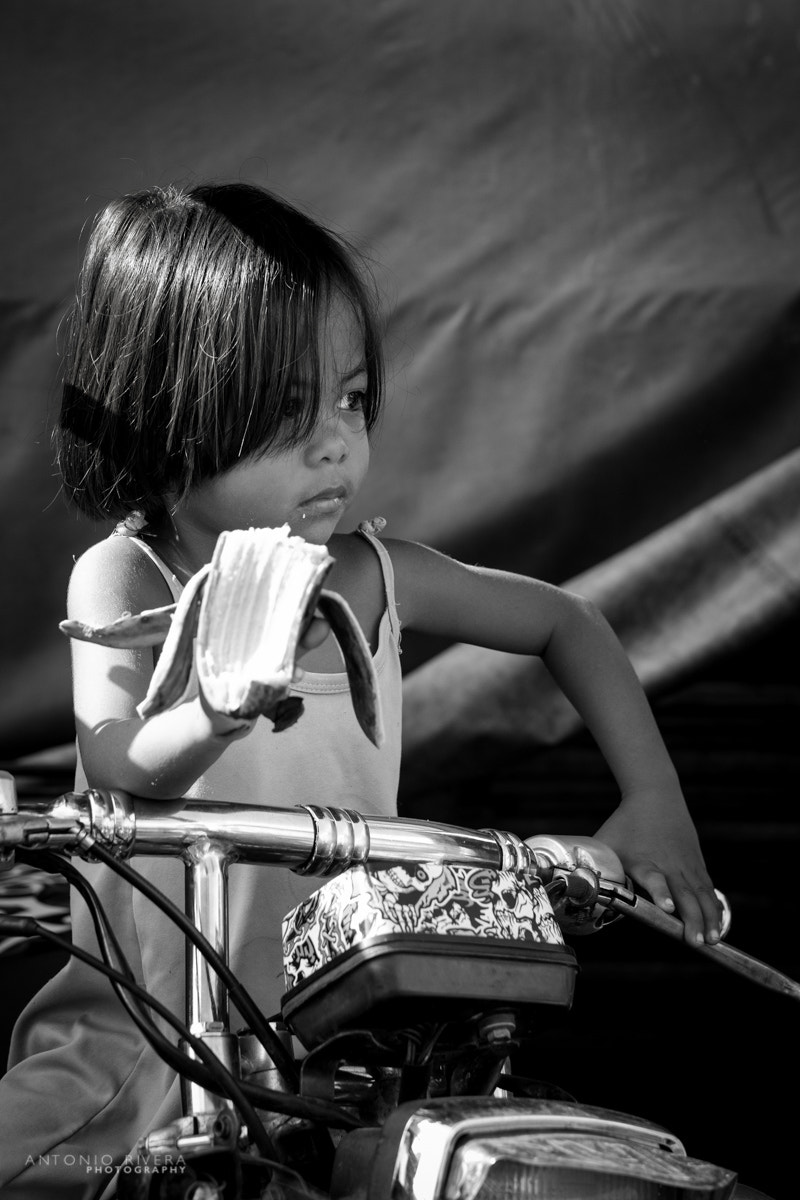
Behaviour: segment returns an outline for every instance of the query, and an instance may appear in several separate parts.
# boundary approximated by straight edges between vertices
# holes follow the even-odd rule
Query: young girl
[[[336,561],[326,584],[349,600],[374,652],[387,738],[378,751],[355,723],[337,649],[319,620],[306,632],[298,691],[306,701],[299,723],[276,735],[266,721],[242,722],[213,713],[196,691],[172,709],[142,721],[136,714],[154,668],[154,653],[73,642],[74,701],[79,755],[76,789],[112,787],[164,802],[185,796],[268,804],[334,803],[381,815],[394,814],[400,755],[400,626],[508,651],[540,655],[596,738],[618,782],[622,801],[596,835],[616,850],[629,874],[666,910],[678,911],[689,940],[717,940],[720,913],[679,784],[633,669],[600,613],[583,599],[532,579],[464,565],[419,544],[336,532],[364,478],[382,395],[381,339],[371,296],[352,250],[318,224],[259,188],[232,185],[149,191],[114,202],[99,216],[88,247],[72,322],[58,443],[66,494],[91,516],[123,519],[113,534],[90,549],[73,568],[67,615],[98,626],[127,613],[169,604],[210,556],[221,530],[289,524],[292,532],[329,548]],[[74,959],[30,1004],[15,1030],[11,1069],[1,1084],[0,1180],[9,1196],[92,1196],[106,1180],[75,1164],[82,1154],[120,1162],[140,1135],[176,1117],[180,1098],[173,1073],[146,1047],[103,979]],[[267,1014],[277,1012],[281,990],[280,918],[315,886],[286,871],[246,866],[231,871],[230,922],[232,965]],[[183,941],[147,902],[97,866],[86,867],[142,982],[181,1015],[183,1011]],[[182,892],[182,864],[153,858],[136,865],[178,902]],[[73,912],[74,939],[97,953],[94,933],[82,902]]]

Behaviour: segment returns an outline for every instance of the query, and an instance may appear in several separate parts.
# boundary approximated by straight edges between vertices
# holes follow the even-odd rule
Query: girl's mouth
[[[300,502],[299,508],[304,518],[328,515],[340,513],[344,509],[347,499],[347,491],[345,487],[339,486],[321,491],[313,496]]]

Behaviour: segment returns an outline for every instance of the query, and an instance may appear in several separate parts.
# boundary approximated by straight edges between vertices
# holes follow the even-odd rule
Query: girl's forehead
[[[321,366],[339,376],[346,375],[363,365],[365,353],[365,342],[362,322],[349,301],[339,294],[330,299],[322,324],[320,342]]]

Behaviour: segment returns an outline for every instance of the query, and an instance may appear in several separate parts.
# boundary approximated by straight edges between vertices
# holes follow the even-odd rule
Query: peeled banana
[[[116,648],[164,644],[146,696],[136,711],[146,718],[175,705],[187,693],[195,664],[198,683],[209,706],[220,713],[249,720],[261,714],[272,719],[277,731],[293,723],[302,713],[302,700],[290,695],[299,640],[315,612],[326,618],[342,650],[356,719],[372,742],[380,747],[383,736],[376,677],[370,650],[354,614],[342,597],[321,587],[334,561],[327,549],[290,534],[287,527],[224,531],[219,536],[211,562],[190,578],[177,604],[122,617],[108,625],[96,627],[77,621],[62,621],[59,628],[70,637]]]

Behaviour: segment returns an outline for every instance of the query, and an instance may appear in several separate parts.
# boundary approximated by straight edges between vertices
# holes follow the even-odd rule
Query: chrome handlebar
[[[27,801],[12,811],[0,809],[0,852],[11,853],[16,846],[32,849],[44,847],[89,856],[88,839],[96,839],[120,859],[139,855],[187,857],[196,843],[209,841],[224,847],[231,861],[280,865],[301,874],[330,876],[367,861],[376,866],[404,862],[439,861],[520,871],[551,872],[550,860],[541,859],[517,835],[491,830],[474,831],[433,821],[362,816],[354,810],[310,804],[289,809],[274,806],[232,805],[199,801],[146,801],[116,790],[90,789],[81,793],[68,793],[51,802]]]
[[[494,830],[470,830],[433,821],[363,816],[353,810],[316,804],[296,807],[229,805],[195,800],[170,802],[135,799],[121,791],[92,789],[63,795],[52,802],[27,801],[18,807],[12,777],[0,771],[0,864],[12,860],[15,847],[56,849],[90,858],[95,840],[120,858],[144,855],[181,857],[191,871],[197,869],[198,859],[212,852],[222,868],[231,862],[272,864],[303,874],[327,877],[367,862],[374,866],[433,861],[501,869],[537,877],[548,889],[557,919],[567,933],[591,932],[617,915],[626,914],[675,939],[683,936],[683,923],[634,892],[615,853],[594,838],[543,835],[523,840],[513,833]],[[800,1001],[800,984],[751,956],[724,943],[696,945],[697,951],[761,985]],[[723,909],[723,937],[730,922],[730,909],[720,892]]]

